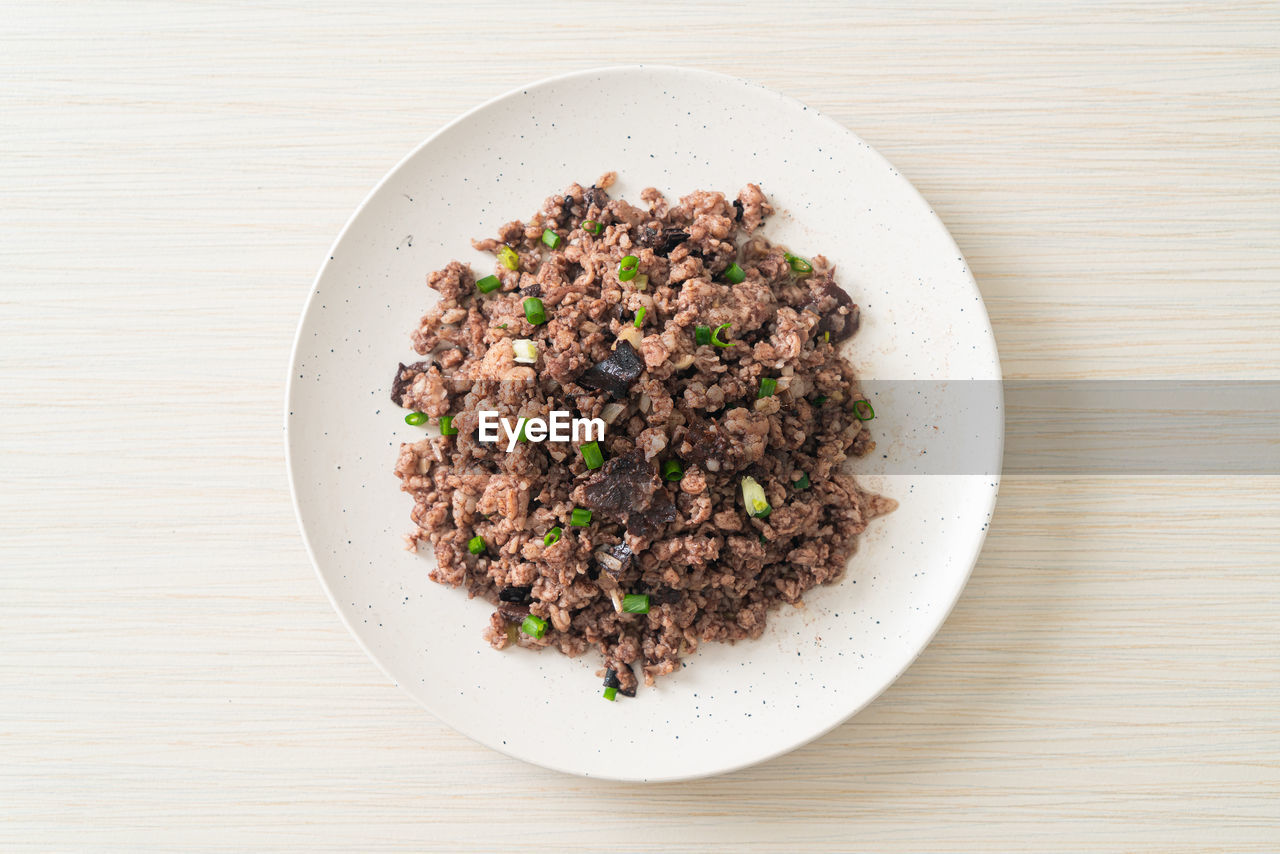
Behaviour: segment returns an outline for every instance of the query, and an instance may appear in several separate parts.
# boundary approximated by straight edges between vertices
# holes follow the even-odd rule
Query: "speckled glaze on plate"
[[[892,474],[866,478],[867,485],[900,501],[899,509],[867,530],[842,582],[808,592],[803,607],[775,612],[759,641],[704,645],[680,671],[613,704],[601,698],[597,653],[573,660],[553,652],[493,651],[479,636],[492,608],[426,578],[432,557],[402,549],[411,504],[391,472],[400,443],[422,435],[388,399],[395,363],[410,360],[409,332],[436,295],[423,284],[427,273],[456,258],[487,271],[490,259],[470,249],[469,238],[491,236],[504,221],[531,216],[543,199],[575,180],[587,185],[609,169],[621,175],[611,194],[632,199],[650,184],[675,197],[695,189],[721,189],[732,196],[749,180],[760,184],[778,210],[764,233],[807,254],[824,253],[838,265],[838,280],[862,307],[862,329],[846,350],[864,378],[999,381],[999,362],[985,307],[955,243],[923,198],[885,159],[845,128],[787,97],[748,82],[702,71],[667,67],[619,67],[571,74],[522,87],[477,108],[436,133],[391,171],[352,216],[321,268],[297,331],[287,393],[285,430],[293,498],[307,547],[333,605],[358,641],[388,675],[439,718],[469,737],[514,757],[570,773],[625,780],[676,780],[722,773],[775,757],[825,733],[868,704],[910,665],[945,620],[977,559],[995,501],[997,479],[981,475]],[[997,457],[1003,439],[998,430],[989,440]]]

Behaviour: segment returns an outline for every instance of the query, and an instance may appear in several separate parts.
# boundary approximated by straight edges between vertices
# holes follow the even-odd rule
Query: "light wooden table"
[[[1275,851],[1280,849],[1280,477],[1006,479],[991,535],[963,601],[922,659],[872,707],[822,740],[766,765],[709,781],[645,787],[580,780],[526,766],[468,742],[420,710],[365,658],[331,611],[307,561],[290,508],[280,445],[282,388],[294,325],[323,250],[372,184],[420,139],[475,103],[536,77],[620,61],[681,62],[750,77],[820,107],[883,151],[930,199],[965,250],[989,304],[1008,377],[1280,378],[1280,8],[1274,3],[931,3],[893,10],[833,3],[455,3],[420,6],[280,2],[232,11],[203,3],[3,3],[0,21],[0,850],[176,850],[911,851]]]

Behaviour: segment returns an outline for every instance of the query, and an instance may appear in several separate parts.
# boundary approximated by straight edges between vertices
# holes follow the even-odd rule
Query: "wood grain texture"
[[[872,707],[825,738],[772,763],[714,780],[647,787],[580,780],[524,766],[453,734],[386,681],[345,632],[314,579],[293,520],[282,461],[281,400],[291,337],[311,279],[330,241],[375,180],[425,136],[476,103],[537,77],[621,61],[689,64],[748,77],[802,99],[861,133],[919,186],[954,232],[986,295],[1008,377],[1280,377],[1280,8],[1274,3],[918,3],[558,3],[342,4],[284,1],[239,7],[161,2],[0,4],[0,452],[0,850],[492,850],[522,846],[551,851],[1274,851],[1280,848],[1280,478],[1008,478],[985,551],[960,606],[917,664]]]

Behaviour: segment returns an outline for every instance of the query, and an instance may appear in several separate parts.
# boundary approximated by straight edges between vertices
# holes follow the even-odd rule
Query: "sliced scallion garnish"
[[[806,260],[790,253],[785,253],[785,258],[791,270],[796,273],[805,274],[812,272],[814,267]]]
[[[533,325],[540,325],[546,321],[546,316],[544,306],[542,300],[536,297],[528,297],[523,302],[525,316],[528,322]]]
[[[618,690],[616,687],[609,686],[604,688],[602,696],[607,700],[615,703]]]
[[[604,229],[604,226],[597,221],[588,219],[583,221],[581,225],[583,230],[595,236],[600,235]]]
[[[749,515],[756,518],[765,518],[772,512],[763,488],[755,479],[749,476],[744,476],[741,481],[741,488],[744,505]]]
[[[537,346],[535,342],[529,339],[514,339],[512,343],[515,362],[523,364],[536,364],[538,353]]]
[[[875,413],[870,401],[863,399],[854,400],[853,408],[855,417],[862,421],[869,421],[875,417]]]
[[[476,281],[476,288],[482,293],[489,293],[501,287],[502,283],[500,279],[495,275],[490,275]]]
[[[677,482],[682,479],[684,472],[682,463],[678,460],[674,459],[669,459],[662,464],[662,475],[665,480],[672,482]]]
[[[777,386],[777,379],[769,377],[762,377],[760,381],[757,397],[759,399],[773,395]]]
[[[635,278],[638,273],[639,260],[637,256],[633,255],[629,255],[622,258],[619,264],[618,273],[618,277],[620,281],[629,281]]]
[[[581,508],[574,508],[571,513],[570,520],[570,526],[584,527],[590,524],[592,517],[592,510]]]
[[[475,536],[468,543],[468,551],[473,555],[480,555],[485,551],[486,547],[484,539],[479,536]]]
[[[541,242],[553,250],[557,249],[560,245],[563,239],[561,236],[551,229],[545,229],[541,237]]]
[[[740,283],[745,280],[745,271],[734,261],[724,272],[724,278],[728,281],[735,284]]]
[[[588,469],[595,469],[600,468],[603,464],[603,456],[597,441],[593,441],[580,446],[580,451]]]
[[[518,253],[509,246],[503,245],[499,251],[497,257],[501,264],[509,270],[514,271],[519,268],[520,261]]]
[[[709,326],[701,325],[695,326],[695,341],[698,346],[711,344],[711,330]]]
[[[623,597],[623,602],[622,609],[624,613],[645,614],[649,612],[650,606],[650,597],[646,594],[628,594]]]
[[[730,328],[732,323],[723,323],[716,327],[711,333],[710,338],[710,342],[714,347],[725,348],[732,346],[734,342],[730,341],[726,342],[720,336],[721,332]]]
[[[558,526],[550,529],[544,537],[544,546],[550,546],[559,541],[562,534],[562,529]]]
[[[546,631],[548,622],[544,619],[531,614],[524,618],[521,625],[521,630],[525,633],[533,637],[538,639],[542,638]]]
[[[642,306],[637,309],[635,319],[633,324],[635,328],[641,328],[643,324],[644,319],[648,309],[644,306]]]
[[[793,482],[793,487],[797,490],[803,490],[808,488],[811,486],[811,482],[807,473],[802,472],[800,478]]]
[[[445,436],[457,435],[459,431],[452,423],[453,419],[453,416],[442,416],[439,423],[441,434]]]
[[[417,426],[424,424],[429,419],[423,412],[411,412],[405,416],[405,422],[410,425]]]

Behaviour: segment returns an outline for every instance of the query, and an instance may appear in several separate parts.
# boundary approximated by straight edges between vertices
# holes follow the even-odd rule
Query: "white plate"
[[[469,238],[492,236],[502,222],[531,216],[545,196],[616,169],[621,179],[610,193],[633,200],[650,184],[675,197],[698,188],[737,193],[748,181],[759,183],[780,212],[766,224],[765,234],[809,254],[823,253],[839,265],[838,280],[862,307],[862,327],[847,351],[865,378],[1000,380],[994,339],[981,297],[952,238],[918,193],[886,160],[845,128],[787,97],[738,79],[678,67],[619,67],[567,75],[519,88],[466,114],[431,137],[390,172],[355,213],[323,263],[298,329],[286,400],[287,453],[294,500],[307,547],[334,606],[359,642],[386,673],[441,720],[485,745],[539,765],[593,777],[670,781],[725,772],[776,756],[823,734],[869,703],[909,665],[936,632],[960,594],[981,547],[997,490],[992,476],[876,475],[866,482],[902,503],[898,511],[872,524],[841,583],[807,593],[804,608],[775,612],[759,641],[706,645],[680,670],[628,700],[602,700],[596,653],[572,660],[553,652],[494,651],[480,638],[491,606],[426,579],[431,556],[402,550],[411,503],[392,474],[399,444],[422,435],[388,399],[396,362],[412,360],[408,335],[435,294],[424,286],[425,275],[455,258],[486,268],[492,261],[470,249]],[[998,427],[983,443],[999,457],[1003,431]],[[882,444],[890,419],[872,421]]]

